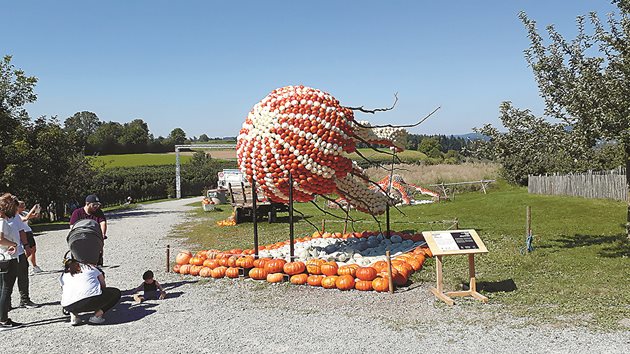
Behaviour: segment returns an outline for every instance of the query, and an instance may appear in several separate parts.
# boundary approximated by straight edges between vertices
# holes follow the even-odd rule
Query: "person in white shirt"
[[[18,269],[18,255],[21,245],[18,232],[9,225],[8,219],[13,217],[16,212],[18,204],[17,198],[9,193],[5,193],[0,198],[0,331],[13,329],[22,326],[22,324],[11,320],[8,316],[13,288],[17,277]]]
[[[73,259],[67,259],[65,263],[64,271],[60,278],[60,283],[62,287],[62,293],[61,304],[66,312],[70,313],[72,326],[80,325],[82,321],[79,315],[82,312],[94,311],[94,315],[89,318],[88,323],[93,324],[101,324],[105,322],[103,314],[116,305],[121,297],[121,293],[119,289],[111,287],[106,287],[104,275],[94,264],[81,263]]]
[[[33,232],[28,222],[31,219],[39,217],[40,208],[39,204],[35,204],[27,214],[26,209],[26,205],[24,201],[19,201],[17,213],[20,215],[21,219],[24,223],[28,244],[30,247],[30,253],[27,257],[32,266],[32,273],[34,274],[42,272],[42,269],[37,265],[36,258],[36,250],[37,252],[36,244]]]
[[[31,309],[40,307],[39,305],[31,301],[29,287],[29,270],[28,272],[29,264],[27,258],[31,253],[31,250],[26,232],[30,227],[23,222],[21,217],[17,212],[13,217],[8,219],[10,226],[18,232],[21,245],[17,250],[18,262],[17,282],[20,295],[20,303],[19,307]],[[19,207],[19,201],[18,203],[18,209]]]

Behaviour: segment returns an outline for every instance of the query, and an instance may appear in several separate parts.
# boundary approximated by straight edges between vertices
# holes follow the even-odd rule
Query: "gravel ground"
[[[374,352],[514,352],[525,353],[581,351],[615,353],[630,352],[630,331],[608,332],[590,332],[580,328],[557,328],[549,326],[527,326],[523,320],[503,314],[500,306],[492,303],[484,305],[461,299],[451,308],[435,301],[425,283],[393,295],[376,293],[328,291],[320,288],[289,286],[285,284],[272,285],[251,280],[204,279],[165,272],[165,247],[168,243],[177,251],[180,247],[180,240],[167,237],[172,227],[184,221],[189,199],[145,205],[136,209],[109,215],[109,228],[105,248],[105,268],[108,285],[127,290],[140,285],[143,271],[151,268],[169,293],[167,299],[134,304],[129,294],[124,294],[120,304],[106,315],[106,325],[71,327],[61,312],[59,280],[62,256],[68,248],[65,240],[68,230],[50,231],[36,237],[40,266],[48,272],[31,276],[31,299],[44,305],[37,309],[16,309],[10,312],[10,318],[25,323],[25,327],[0,333],[3,347],[14,353],[49,352],[77,353],[104,352],[226,352],[333,352],[337,353]],[[19,303],[16,289],[13,296],[13,304]]]

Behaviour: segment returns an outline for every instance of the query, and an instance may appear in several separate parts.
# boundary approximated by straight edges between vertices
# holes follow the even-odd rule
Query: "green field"
[[[102,165],[107,168],[143,166],[164,165],[175,165],[175,153],[169,153],[157,154],[147,153],[145,154],[134,154],[108,155],[91,157],[93,165],[98,166]],[[374,162],[385,163],[391,162],[391,156],[379,153],[371,149],[358,149],[361,154]],[[412,163],[426,158],[426,154],[416,151],[404,151],[396,155],[404,162]],[[230,158],[226,155],[227,151],[217,150],[209,151],[210,154],[216,154],[217,158]],[[180,158],[182,163],[188,162],[192,157],[192,153],[181,153]],[[358,154],[354,153],[349,155],[350,158],[359,162],[364,161]]]
[[[134,154],[112,155],[108,155],[92,157],[92,165],[97,166],[103,165],[107,168],[143,166],[166,165],[175,165],[176,157],[175,153],[155,154],[148,154]],[[189,161],[193,157],[190,155],[180,155],[181,164]]]
[[[453,201],[436,204],[404,207],[400,209],[405,215],[392,209],[392,230],[409,230],[414,232],[445,229],[445,225],[424,223],[458,218],[461,228],[475,228],[488,248],[488,254],[477,257],[477,285],[497,311],[507,311],[529,323],[567,324],[600,328],[624,328],[620,321],[630,317],[630,280],[630,245],[624,234],[625,203],[606,200],[592,200],[574,197],[531,195],[524,189],[500,183],[487,194],[477,192],[458,194]],[[221,206],[221,212],[203,212],[200,203],[193,213],[194,219],[175,231],[173,236],[188,238],[192,250],[211,249],[251,248],[253,230],[251,222],[229,227],[218,227],[214,222],[227,218],[231,212],[230,206]],[[466,281],[467,271],[467,258],[463,256],[445,257],[445,290],[459,290]],[[259,226],[260,245],[288,240],[288,225],[284,223],[269,224],[263,221]],[[320,226],[322,219],[327,218],[327,231],[341,231],[344,224],[325,215],[310,204],[299,204],[294,208],[303,213],[312,224]],[[525,242],[525,224],[526,206],[531,206],[535,251],[530,254],[520,254]],[[423,270],[414,274],[411,280],[431,284],[435,282],[434,261],[429,259]],[[380,229],[372,218],[357,212],[351,212],[352,216],[358,220],[354,225],[357,231]],[[302,219],[295,224],[296,238],[312,233],[314,228]],[[486,306],[471,300],[457,299],[459,306]],[[386,227],[384,217],[379,217],[382,228]],[[287,221],[286,214],[280,214],[280,221]],[[428,293],[418,295],[433,297]]]

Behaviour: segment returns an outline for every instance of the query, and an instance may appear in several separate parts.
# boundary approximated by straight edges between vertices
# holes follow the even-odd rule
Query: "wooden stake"
[[[167,245],[166,250],[166,272],[169,273],[170,271],[170,245]]]
[[[324,233],[325,231],[325,219],[323,219],[322,222],[321,232]]]
[[[386,252],[386,258],[388,267],[387,268],[388,277],[389,285],[389,290],[390,294],[393,294],[394,293],[394,289],[392,273],[392,267],[390,255],[390,251],[388,249]]]

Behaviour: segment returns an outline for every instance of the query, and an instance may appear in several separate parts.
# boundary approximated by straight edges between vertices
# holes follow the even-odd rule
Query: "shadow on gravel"
[[[107,213],[106,216],[108,220],[112,220],[119,219],[127,217],[141,217],[150,215],[167,214],[172,214],[172,211],[161,211],[139,210],[135,210],[133,211],[121,212]]]
[[[123,296],[120,303],[105,315],[107,320],[106,325],[110,325],[126,323],[136,321],[156,312],[153,308],[159,304],[151,302],[145,302],[138,304],[134,303],[132,296]]]
[[[69,322],[69,317],[67,316],[63,316],[59,317],[40,320],[28,323],[24,323],[24,324],[23,328],[40,326],[49,324],[54,323]]]
[[[185,280],[183,281],[173,282],[169,283],[165,283],[161,284],[165,290],[166,291],[177,288],[178,287],[189,284],[193,284],[198,282],[198,280]]]

